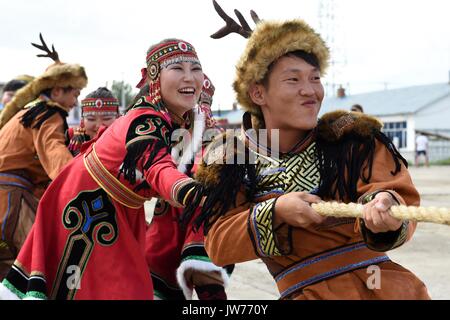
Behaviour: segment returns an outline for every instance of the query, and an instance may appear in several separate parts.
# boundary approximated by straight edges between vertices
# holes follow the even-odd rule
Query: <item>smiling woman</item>
[[[200,63],[180,62],[168,66],[161,71],[161,81],[162,85],[161,92],[162,97],[166,104],[167,109],[178,118],[180,118],[196,104],[199,98],[204,78]]]

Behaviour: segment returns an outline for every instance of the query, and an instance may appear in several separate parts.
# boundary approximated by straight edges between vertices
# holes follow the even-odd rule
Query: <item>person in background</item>
[[[358,104],[354,104],[353,106],[352,104],[351,111],[353,112],[357,112],[364,113],[363,107],[362,106]]]
[[[80,151],[82,143],[86,142],[95,137],[101,126],[108,127],[120,116],[119,109],[119,102],[106,87],[99,87],[98,89],[88,94],[81,102],[81,122],[79,127],[69,128],[66,133],[67,138],[69,141],[69,149],[74,156],[78,155]]]
[[[26,84],[34,79],[33,77],[27,75],[23,75],[15,78],[6,83],[3,89],[2,95],[0,101],[0,112],[1,112],[6,104],[10,101],[11,101],[16,92],[17,91],[26,85]]]
[[[422,134],[418,134],[416,138],[415,145],[416,154],[415,157],[415,163],[416,167],[419,167],[420,163],[420,159],[421,155],[423,155],[425,159],[425,164],[428,168],[429,166],[429,155],[428,151],[429,147],[429,142],[428,137]]]

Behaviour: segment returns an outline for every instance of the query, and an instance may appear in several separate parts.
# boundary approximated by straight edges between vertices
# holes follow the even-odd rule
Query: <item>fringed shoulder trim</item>
[[[318,137],[330,142],[336,142],[348,136],[357,136],[363,138],[374,138],[376,132],[379,132],[383,126],[382,122],[378,118],[361,113],[345,111],[346,110],[338,110],[324,114],[319,120],[317,128]]]
[[[352,201],[356,201],[358,197],[357,183],[360,179],[365,183],[370,183],[372,176],[372,171],[377,140],[390,152],[395,166],[391,171],[391,175],[396,175],[401,169],[401,162],[407,167],[407,162],[398,151],[392,142],[381,130],[383,126],[382,122],[374,117],[361,113],[339,110],[325,114],[320,119],[317,127],[316,144],[317,163],[321,178],[318,195],[324,199],[336,199]]]

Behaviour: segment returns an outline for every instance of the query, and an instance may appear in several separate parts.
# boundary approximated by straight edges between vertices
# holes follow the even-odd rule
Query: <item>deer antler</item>
[[[33,46],[47,53],[48,54],[39,54],[36,56],[41,57],[48,57],[55,61],[56,62],[60,62],[58,53],[57,52],[52,43],[52,50],[51,52],[44,40],[41,33],[39,34],[42,45],[31,43]]]
[[[252,19],[254,22],[256,24],[262,21],[258,16],[255,11],[251,10],[250,11],[250,12]]]
[[[218,39],[223,37],[231,33],[237,33],[241,35],[245,38],[249,38],[252,32],[252,30],[242,15],[239,11],[235,9],[234,11],[241,25],[240,25],[234,20],[230,17],[224,11],[215,0],[213,0],[213,4],[216,11],[219,15],[227,24],[215,33],[211,35],[211,38]],[[253,10],[250,10],[252,18],[255,23],[261,21]]]

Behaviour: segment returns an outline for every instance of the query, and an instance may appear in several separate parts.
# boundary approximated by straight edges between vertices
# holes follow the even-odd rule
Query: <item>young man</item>
[[[51,180],[55,179],[61,170],[73,157],[66,146],[64,134],[67,127],[66,118],[69,112],[77,103],[77,99],[81,89],[87,85],[87,78],[83,67],[73,64],[65,64],[57,61],[48,68],[45,72],[22,88],[6,106],[1,116],[15,114],[10,120],[5,118],[6,124],[0,131],[0,222],[2,232],[0,242],[0,279],[4,277],[14,261],[33,223],[38,202]]]
[[[5,84],[0,101],[0,114],[7,102],[11,101],[17,91],[23,87],[34,78],[26,75],[22,75],[15,78],[15,79],[11,80]]]
[[[221,138],[212,144],[206,158],[207,166],[199,168],[197,179],[215,190],[215,194],[209,195],[196,222],[203,223],[207,233],[205,247],[212,261],[220,266],[261,258],[276,281],[282,299],[428,299],[427,290],[423,283],[409,271],[391,261],[385,252],[401,245],[411,237],[416,227],[414,222],[396,220],[388,214],[390,206],[399,203],[418,206],[420,199],[406,168],[406,163],[388,138],[380,132],[381,122],[361,113],[337,111],[317,119],[324,93],[320,78],[328,64],[329,52],[324,42],[314,30],[300,19],[282,22],[265,21],[258,23],[236,68],[237,74],[234,86],[238,101],[244,107],[243,134],[239,137],[226,137],[227,145],[223,146]],[[364,219],[323,218],[314,211],[309,204],[321,201],[359,202],[364,204]],[[379,282],[370,280],[369,265],[379,270]]]

